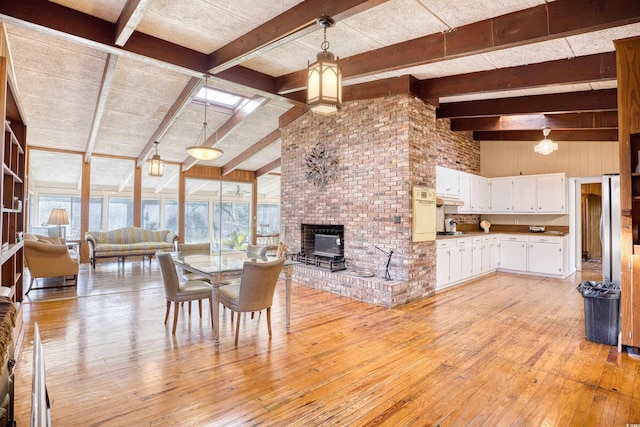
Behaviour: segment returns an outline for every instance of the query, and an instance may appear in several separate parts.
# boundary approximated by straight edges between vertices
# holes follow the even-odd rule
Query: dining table
[[[245,251],[233,250],[223,250],[205,254],[173,252],[172,257],[175,264],[182,269],[204,277],[212,284],[213,300],[213,315],[214,319],[213,334],[215,353],[219,352],[219,334],[220,312],[219,307],[220,299],[219,288],[224,277],[235,276],[242,272],[245,261],[262,262],[274,261],[275,257],[267,257],[249,258]],[[285,275],[285,326],[286,332],[290,334],[291,288],[292,275],[294,265],[301,264],[297,261],[286,259],[282,269]]]

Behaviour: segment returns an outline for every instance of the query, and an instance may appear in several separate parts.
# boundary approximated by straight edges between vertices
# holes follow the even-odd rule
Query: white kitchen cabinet
[[[436,193],[441,196],[458,198],[460,194],[459,181],[459,171],[439,166],[436,166]]]
[[[471,237],[467,238],[462,238],[456,239],[456,245],[460,252],[460,270],[461,272],[460,279],[464,280],[472,277],[473,271],[473,241]]]
[[[509,270],[527,272],[527,250],[528,240],[527,236],[519,235],[503,235],[500,240],[500,259],[499,268],[502,270]]]
[[[566,213],[566,177],[564,173],[506,177],[494,178],[490,179],[490,213],[538,214],[561,214]]]
[[[564,276],[564,258],[563,237],[533,236],[529,236],[528,261],[528,272],[553,275],[560,275]]]
[[[450,254],[449,263],[450,261],[449,270],[449,283],[454,283],[459,282],[462,278],[462,267],[461,269],[462,261],[462,248],[456,246],[450,247]]]
[[[566,213],[566,177],[564,173],[559,173],[557,174],[537,175],[537,213]]]
[[[532,214],[537,212],[537,178],[533,176],[521,176],[513,178],[513,213],[521,213]]]
[[[494,271],[498,268],[499,254],[499,235],[493,235],[491,236],[483,236],[481,246],[481,272],[486,273]]]
[[[513,181],[511,177],[506,177],[504,178],[492,178],[490,184],[490,213],[512,213],[513,209]]]
[[[472,276],[476,276],[483,273],[482,266],[482,237],[472,237]]]
[[[471,200],[472,194],[472,179],[473,175],[463,172],[458,172],[459,184],[459,197],[463,204],[464,205],[458,206],[458,213],[473,213],[474,211]]]
[[[450,246],[449,241],[443,242],[437,241],[436,258],[436,287],[439,288],[445,286],[449,283],[450,257]]]
[[[495,271],[499,267],[500,253],[500,243],[498,234],[490,237],[490,248],[489,246],[490,252],[489,267],[490,271]]]
[[[490,188],[488,179],[477,175],[470,175],[470,213],[488,213],[490,201]]]

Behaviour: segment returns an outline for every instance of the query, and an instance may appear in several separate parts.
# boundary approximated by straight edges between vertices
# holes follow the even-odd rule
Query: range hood
[[[436,206],[463,206],[464,202],[458,198],[437,196],[436,201]]]

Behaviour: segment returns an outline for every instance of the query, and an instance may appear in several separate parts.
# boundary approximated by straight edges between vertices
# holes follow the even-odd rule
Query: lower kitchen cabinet
[[[436,241],[436,289],[442,289],[465,281],[472,278],[498,270],[513,273],[531,274],[565,278],[568,274],[568,236],[560,236],[517,234],[493,234],[467,237],[442,239]]]
[[[563,275],[565,270],[565,261],[563,239],[562,237],[534,237],[529,237],[528,260],[528,272],[552,275]]]
[[[460,271],[461,269],[460,279],[464,280],[472,277],[473,271],[473,243],[471,238],[460,238],[456,240],[456,245],[460,252]]]
[[[527,253],[528,237],[524,235],[503,235],[500,239],[500,257],[499,268],[503,270],[527,271]]]
[[[482,237],[472,237],[472,276],[477,276],[483,273],[482,266]]]

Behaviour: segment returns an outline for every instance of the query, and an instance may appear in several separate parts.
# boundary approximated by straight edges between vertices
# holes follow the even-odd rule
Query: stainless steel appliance
[[[600,234],[602,246],[602,259],[603,281],[613,283],[620,284],[621,276],[620,226],[620,178],[618,174],[608,174],[603,176],[602,181],[602,209],[600,225]]]

